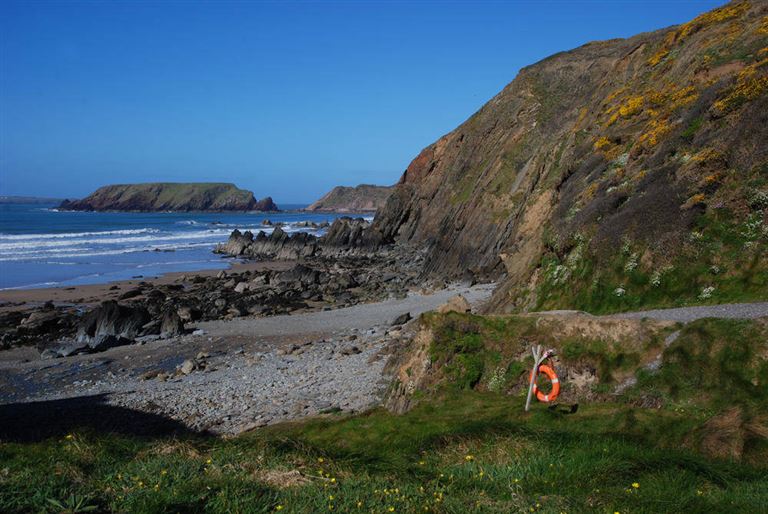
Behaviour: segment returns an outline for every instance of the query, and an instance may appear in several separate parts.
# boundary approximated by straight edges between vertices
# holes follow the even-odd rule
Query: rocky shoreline
[[[128,287],[109,286],[98,303],[49,301],[41,305],[0,305],[0,405],[107,395],[109,404],[153,413],[181,422],[191,429],[227,434],[274,422],[333,411],[362,411],[378,403],[388,383],[384,370],[391,349],[410,338],[408,321],[422,312],[438,307],[460,291],[478,303],[489,296],[492,286],[473,286],[471,279],[461,286],[423,276],[424,254],[413,248],[381,244],[370,233],[371,224],[363,219],[338,218],[321,238],[302,233],[288,235],[277,226],[270,235],[234,232],[215,252],[264,265],[209,273],[177,275],[164,281],[138,281]]]
[[[223,320],[249,316],[270,316],[287,313],[336,308],[398,296],[425,283],[419,276],[423,258],[419,252],[402,247],[366,245],[361,238],[370,224],[363,219],[339,218],[321,239],[301,232],[290,236],[278,227],[269,235],[234,232],[226,243],[218,246],[215,251],[229,256],[261,261],[286,261],[290,268],[219,271],[216,275],[204,274],[181,275],[173,281],[159,284],[151,281],[140,281],[127,290],[115,290],[100,305],[90,308],[74,303],[58,303],[49,301],[39,307],[0,310],[0,348],[35,346],[44,358],[69,356],[78,353],[90,353],[136,341],[150,341],[185,334],[185,325],[197,321]]]

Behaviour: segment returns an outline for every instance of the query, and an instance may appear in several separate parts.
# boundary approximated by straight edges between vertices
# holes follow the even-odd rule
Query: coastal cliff
[[[147,183],[143,184],[111,185],[102,187],[82,200],[65,200],[58,208],[64,210],[93,211],[138,211],[149,212],[172,211],[277,211],[278,207],[269,197],[256,201],[252,192],[238,188],[234,184],[222,183]]]
[[[374,212],[381,208],[386,202],[393,188],[388,186],[379,186],[366,184],[362,184],[355,187],[337,186],[318,200],[306,208],[305,211],[328,212]]]
[[[685,302],[730,301],[765,296],[768,280],[766,209],[768,200],[768,8],[766,1],[734,2],[677,26],[624,39],[590,43],[570,51],[559,53],[521,70],[514,80],[464,123],[423,150],[408,166],[396,188],[374,220],[370,236],[376,240],[422,246],[427,249],[425,274],[459,277],[467,273],[501,282],[488,308],[494,312],[548,308],[578,308],[597,312]]]

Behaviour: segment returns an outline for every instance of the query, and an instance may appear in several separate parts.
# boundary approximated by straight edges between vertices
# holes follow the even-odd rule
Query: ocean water
[[[289,233],[302,231],[321,235],[323,231],[295,226],[300,221],[331,222],[340,215],[298,212],[299,206],[284,206],[294,212],[266,213],[119,213],[57,212],[54,205],[38,204],[0,204],[0,289],[48,287],[101,283],[138,277],[154,277],[168,272],[226,268],[233,260],[211,253],[216,244],[226,241],[233,229],[271,232],[273,228],[261,226],[262,220],[287,223],[282,229]]]

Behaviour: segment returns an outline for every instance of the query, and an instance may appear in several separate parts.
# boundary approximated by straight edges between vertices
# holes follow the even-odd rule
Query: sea
[[[233,259],[212,253],[217,243],[225,242],[234,229],[251,230],[255,235],[260,230],[269,233],[274,229],[261,224],[266,220],[285,223],[281,228],[287,232],[309,232],[319,236],[325,231],[298,226],[302,221],[331,222],[342,214],[302,212],[302,205],[284,205],[284,211],[272,213],[137,213],[57,211],[56,204],[28,204],[0,203],[0,289],[21,289],[95,284],[127,279],[156,277],[166,273],[228,268]],[[343,214],[373,219],[370,214]]]

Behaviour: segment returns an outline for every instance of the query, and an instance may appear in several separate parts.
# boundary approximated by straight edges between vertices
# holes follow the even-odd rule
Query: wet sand
[[[182,281],[182,277],[207,276],[216,276],[221,269],[208,269],[196,271],[173,272],[158,276],[150,276],[128,280],[117,281],[100,284],[92,284],[64,287],[0,290],[0,310],[24,309],[41,305],[48,301],[52,301],[56,304],[72,304],[93,305],[109,299],[116,299],[123,293],[138,286],[142,282],[158,285],[178,283]],[[245,262],[232,260],[231,267],[223,271],[237,273],[247,271],[278,270],[280,271],[290,269],[296,264],[292,261],[273,261]]]

